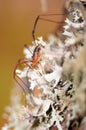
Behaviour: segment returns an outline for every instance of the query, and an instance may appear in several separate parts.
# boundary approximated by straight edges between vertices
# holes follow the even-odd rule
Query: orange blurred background
[[[24,44],[28,44],[28,45],[32,43],[32,35],[31,33],[35,18],[37,17],[37,15],[44,13],[61,13],[63,12],[64,2],[65,0],[24,0],[0,0],[0,127],[4,124],[4,120],[2,117],[3,112],[4,114],[4,110],[5,106],[9,104],[10,98],[10,93],[13,86],[14,86],[13,71],[17,61],[19,59],[23,56],[23,50]],[[55,24],[40,20],[38,23],[36,30],[36,36],[46,36],[55,29],[57,25]],[[63,20],[63,18],[62,16],[58,17],[57,15],[57,17],[59,21]],[[44,7],[42,2],[45,2],[46,6],[45,5]]]

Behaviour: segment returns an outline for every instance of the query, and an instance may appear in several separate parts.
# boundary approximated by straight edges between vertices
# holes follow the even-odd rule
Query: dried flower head
[[[9,123],[2,128],[2,130],[9,130],[13,129],[15,130],[19,129],[24,130],[52,130],[55,128],[58,130],[81,130],[83,122],[86,122],[85,118],[86,110],[85,108],[86,106],[86,58],[85,60],[86,55],[85,48],[86,50],[85,39],[86,30],[85,15],[84,17],[85,11],[81,3],[77,0],[69,0],[66,4],[66,8],[69,13],[65,21],[64,30],[63,34],[62,35],[62,40],[60,37],[50,36],[48,42],[43,41],[43,37],[39,37],[38,40],[35,40],[36,45],[29,46],[25,46],[24,50],[25,58],[18,61],[18,63],[16,66],[14,73],[15,78],[20,86],[23,88],[25,95],[26,102],[26,106],[21,107],[23,106],[20,102],[16,101],[18,103],[13,106],[14,102],[14,100],[12,101],[13,105],[6,110],[11,114],[8,118]],[[16,94],[13,98],[17,99]],[[14,111],[14,116],[13,114]]]

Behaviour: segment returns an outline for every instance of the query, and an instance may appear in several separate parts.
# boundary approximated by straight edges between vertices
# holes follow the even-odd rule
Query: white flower
[[[37,86],[37,82],[33,80],[29,80],[30,84],[30,89],[33,90],[34,90],[35,86]]]
[[[84,27],[85,23],[85,21],[84,21],[81,23],[74,23],[72,22],[67,18],[65,21],[68,25],[74,27],[75,29],[79,29]]]
[[[71,32],[69,32],[65,30],[63,33],[63,35],[70,37],[68,38],[72,37],[73,33]]]
[[[8,119],[8,124],[4,124],[6,125],[3,127],[2,126],[2,130],[10,130],[14,128],[15,130],[19,130],[19,129],[23,130],[28,127],[29,127],[28,121],[26,120],[20,120],[19,117],[20,112],[22,107],[21,102],[21,98],[20,94],[16,95],[18,94],[15,95],[14,92],[11,99],[12,100],[11,104],[12,103],[10,107],[9,105],[6,109],[6,112],[10,115],[6,118]],[[21,114],[24,114],[24,110],[23,113]]]
[[[40,44],[43,46],[46,46],[46,42],[44,42],[42,37],[38,37],[38,40],[35,40],[35,41],[37,45]]]
[[[53,68],[53,72],[49,74],[44,74],[44,79],[45,77],[46,81],[50,82],[54,80],[55,80],[55,84],[54,82],[53,87],[57,87],[56,86],[58,83],[61,77],[62,72],[62,68],[60,66],[56,66]]]

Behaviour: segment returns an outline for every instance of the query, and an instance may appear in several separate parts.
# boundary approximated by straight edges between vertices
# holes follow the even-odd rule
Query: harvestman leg
[[[37,24],[39,20],[44,20],[50,22],[56,23],[59,24],[63,24],[65,22],[60,21],[56,21],[45,18],[42,17],[53,16],[64,15],[66,14],[41,14],[43,15],[38,15],[35,20],[32,31],[32,37],[35,44],[36,44],[35,41],[35,33]]]
[[[16,74],[16,71],[19,65],[25,64],[29,69],[31,67],[27,64],[28,60],[27,58],[27,60],[23,59],[20,59],[16,65],[14,71],[14,78],[19,85],[21,87],[25,94],[26,94],[25,88],[22,86],[22,84],[26,86],[28,85]],[[22,83],[19,82],[20,80],[21,82]],[[28,88],[28,87],[27,86],[27,88]]]

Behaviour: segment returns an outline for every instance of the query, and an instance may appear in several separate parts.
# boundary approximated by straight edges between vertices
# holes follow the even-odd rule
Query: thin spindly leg
[[[15,67],[14,72],[13,76],[14,74],[14,78],[19,85],[21,87],[25,94],[26,94],[25,87],[27,87],[28,83],[27,85],[25,81],[24,83],[24,80],[17,75],[16,71],[20,65],[24,65],[28,67],[29,70],[30,68],[30,67],[28,63],[30,61],[27,59],[23,59],[19,60]]]
[[[35,20],[32,31],[32,39],[33,37],[34,44],[36,44],[35,41],[35,33],[38,21],[41,20],[42,20],[55,23],[58,24],[63,24],[65,22],[61,21],[55,21],[44,17],[53,16],[66,15],[64,14],[41,14],[43,15],[38,15]]]

